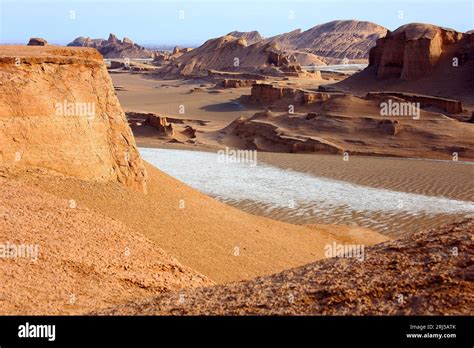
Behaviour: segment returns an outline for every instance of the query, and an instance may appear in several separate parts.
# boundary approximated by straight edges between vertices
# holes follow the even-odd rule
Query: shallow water
[[[246,211],[293,223],[306,223],[349,224],[372,228],[389,235],[399,235],[434,226],[458,217],[474,214],[474,202],[469,202],[445,198],[373,188],[314,176],[309,174],[284,169],[260,163],[256,165],[241,163],[223,163],[217,153],[179,150],[140,148],[143,158],[161,170],[202,192]]]

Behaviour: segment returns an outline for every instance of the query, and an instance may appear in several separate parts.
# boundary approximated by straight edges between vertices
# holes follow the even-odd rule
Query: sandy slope
[[[353,227],[321,226],[310,227],[287,224],[248,214],[218,202],[194,190],[154,168],[148,165],[149,183],[147,195],[129,190],[118,184],[88,182],[62,176],[51,176],[33,171],[26,174],[18,174],[17,178],[66,199],[74,199],[80,207],[86,207],[122,222],[126,226],[143,234],[184,264],[218,282],[223,282],[247,279],[301,265],[324,257],[324,246],[333,242],[371,244],[386,240],[383,236],[366,229]],[[184,208],[180,209],[180,200],[183,200]]]
[[[75,202],[58,198],[52,195],[18,182],[0,178],[0,267],[0,314],[80,314],[126,301],[159,294],[166,291],[212,284],[211,280],[180,264],[147,238],[125,226],[122,222],[86,208],[81,204],[75,207]],[[37,253],[24,254],[20,257],[14,257],[17,245],[38,245]],[[5,247],[10,250],[5,254]]]
[[[176,293],[168,293],[161,296],[112,308],[99,313],[109,315],[242,315],[460,315],[471,315],[474,307],[474,288],[472,270],[474,220],[471,219],[418,233],[408,238],[380,244],[365,250],[365,260],[331,258],[267,277],[260,277],[251,281],[221,285]],[[184,301],[177,302],[179,294]]]

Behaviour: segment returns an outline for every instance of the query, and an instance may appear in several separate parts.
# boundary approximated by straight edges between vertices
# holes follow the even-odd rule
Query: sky
[[[122,39],[125,35],[141,45],[172,45],[193,46],[200,45],[208,39],[224,35],[234,30],[245,31],[258,30],[263,36],[268,37],[296,29],[306,30],[316,25],[339,19],[353,19],[370,21],[394,30],[401,25],[413,22],[429,23],[451,28],[462,32],[474,29],[474,0],[295,0],[122,0],[0,0],[0,43],[26,43],[30,37],[43,37],[51,43],[66,44],[80,36],[95,38],[107,38],[110,32]]]

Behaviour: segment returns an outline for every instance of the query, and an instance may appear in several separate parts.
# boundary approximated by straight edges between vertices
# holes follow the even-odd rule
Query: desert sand
[[[85,207],[119,221],[129,228],[139,232],[154,242],[185,265],[194,269],[217,282],[224,282],[243,279],[249,279],[259,275],[277,272],[286,268],[304,264],[324,257],[324,246],[334,240],[365,244],[375,244],[388,238],[364,228],[347,226],[301,226],[282,223],[273,220],[252,215],[218,202],[190,188],[147,164],[148,180],[148,191],[147,195],[124,188],[119,184],[91,182],[55,175],[36,174],[31,171],[27,173],[18,173],[15,179],[67,200],[74,199],[79,207]]]
[[[440,56],[423,70],[432,72],[456,51],[471,52],[471,35],[417,25],[404,27],[375,42],[386,30],[372,23],[350,21],[329,23],[313,30],[325,39],[309,41],[307,32],[294,32],[279,43],[284,46],[289,37],[299,38],[301,47],[324,46],[322,51],[289,52],[300,47],[281,48],[278,43],[261,41],[256,33],[239,33],[210,40],[198,49],[178,49],[157,69],[110,69],[109,74],[100,54],[91,47],[0,47],[1,72],[0,126],[0,237],[7,242],[39,245],[38,261],[18,258],[2,260],[3,314],[406,314],[470,314],[473,289],[467,273],[472,252],[472,219],[440,227],[442,221],[451,222],[456,216],[436,216],[428,223],[414,219],[418,231],[429,225],[432,229],[396,240],[369,229],[353,225],[293,224],[264,217],[257,207],[248,213],[204,195],[143,161],[136,145],[173,146],[214,151],[229,146],[265,152],[263,162],[369,186],[472,201],[472,163],[453,163],[474,160],[474,143],[469,96],[453,100],[421,95],[365,94],[358,79],[399,78],[404,81],[423,77],[413,75],[413,63],[426,67],[427,56]],[[369,58],[370,68],[344,81],[346,74],[305,71],[297,60],[311,64],[322,64],[315,52],[331,63],[349,53],[354,60]],[[381,118],[379,102],[394,98],[398,101],[423,100],[420,120]],[[440,43],[421,51],[420,59],[398,61],[390,52],[419,39]],[[360,245],[367,251],[363,260],[334,258],[327,254],[327,245]],[[120,57],[122,49],[143,50],[125,37],[122,41],[111,35],[107,42],[79,39],[77,45],[106,45]],[[95,103],[94,115],[59,115],[54,103]],[[238,51],[249,57],[241,63],[244,71],[229,70],[229,59]],[[415,157],[448,160],[452,162],[413,161],[361,156]],[[332,39],[331,32],[350,38],[352,45]],[[201,77],[193,80],[161,80],[175,76]],[[362,37],[350,35],[351,30],[360,30]],[[288,105],[296,106],[296,112],[289,112]],[[468,71],[470,61],[461,68]],[[349,154],[349,161],[340,160]]]
[[[333,243],[352,243],[369,245],[388,240],[384,236],[364,228],[345,226],[305,226],[288,224],[248,214],[201,194],[142,161],[120,105],[112,90],[113,86],[96,51],[89,48],[63,48],[45,47],[0,47],[3,76],[6,82],[1,105],[0,121],[7,126],[0,128],[2,142],[1,171],[1,239],[12,243],[39,245],[38,261],[2,258],[6,272],[2,272],[2,292],[7,296],[3,314],[74,314],[174,289],[248,279],[308,263],[325,257],[324,246]],[[60,99],[63,90],[69,90],[72,102],[81,102],[90,98],[98,103],[95,115],[58,115],[49,101]],[[19,53],[24,64],[16,65],[12,52]],[[73,161],[85,155],[89,156],[80,163]],[[20,304],[26,297],[28,304],[25,308]],[[20,126],[21,136],[14,132]],[[27,108],[34,101],[35,108]],[[38,94],[38,89],[49,92]],[[65,132],[72,133],[66,140]],[[78,70],[84,78],[79,79]]]
[[[474,195],[472,179],[474,167],[465,161],[472,161],[474,132],[472,125],[447,116],[441,108],[445,102],[441,100],[438,108],[428,107],[420,111],[420,119],[402,117],[384,117],[380,115],[379,100],[339,93],[318,92],[317,88],[335,82],[326,76],[322,78],[294,77],[258,82],[257,87],[221,88],[219,80],[149,80],[145,74],[112,74],[113,82],[119,86],[118,96],[127,111],[139,111],[145,108],[156,116],[141,116],[166,118],[174,134],[164,134],[153,127],[131,125],[139,146],[210,151],[215,152],[227,146],[233,148],[258,149],[258,161],[322,177],[377,188],[461,200],[472,202]],[[384,224],[367,221],[362,224],[392,237],[400,237],[423,229],[432,228],[463,216],[455,214],[420,215],[408,217],[401,215],[396,218],[378,214],[369,218]],[[300,215],[287,208],[271,209],[261,202],[229,200],[228,204],[250,213],[286,222],[303,224],[330,223],[325,217]],[[343,221],[347,224],[359,224],[363,217],[354,212],[354,221]],[[385,156],[444,159],[444,161],[405,159]],[[305,95],[328,99],[307,103]],[[183,135],[187,126],[193,129],[193,138]],[[183,116],[177,109],[180,102],[187,107]],[[283,112],[290,105],[295,105],[295,112],[290,114]],[[392,228],[386,230],[384,225],[394,219]],[[271,107],[271,112],[261,111]],[[175,119],[184,121],[178,124]],[[160,89],[156,86],[168,86]],[[348,155],[346,162],[344,152]]]
[[[93,314],[114,315],[334,315],[470,315],[474,306],[474,289],[469,268],[471,263],[469,249],[473,248],[474,221],[470,219],[418,233],[408,238],[382,243],[365,250],[366,259],[362,262],[354,259],[335,258],[321,261],[266,277],[259,277],[251,281],[234,283],[165,294],[157,297],[126,304]]]
[[[2,242],[0,315],[40,315],[81,314],[128,300],[154,295],[173,289],[181,289],[189,286],[194,287],[213,284],[208,278],[187,267],[183,266],[154,243],[139,233],[127,227],[118,220],[87,208],[82,204],[70,199],[59,198],[36,188],[4,178],[6,172],[2,172],[0,179],[1,192],[0,199],[0,238]],[[22,257],[4,257],[4,248],[10,248],[10,255],[16,255],[16,246],[25,245],[35,246],[37,254],[26,254]]]

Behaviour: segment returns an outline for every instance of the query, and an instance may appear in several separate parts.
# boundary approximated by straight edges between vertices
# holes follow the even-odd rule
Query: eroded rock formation
[[[0,135],[0,160],[3,164],[24,167],[39,167],[83,179],[103,181],[118,181],[137,190],[146,191],[146,172],[139,154],[130,128],[127,123],[101,56],[96,50],[87,48],[62,48],[50,46],[42,47],[0,46],[0,53]]]
[[[377,40],[377,44],[370,52],[369,65],[374,67],[377,77],[382,78],[399,78],[405,80],[414,80],[425,76],[434,70],[435,67],[439,62],[443,55],[452,53],[452,49],[456,49],[458,45],[468,41],[466,34],[460,33],[453,30],[425,24],[414,23],[405,25],[392,32],[388,32],[386,37]]]
[[[46,40],[42,38],[30,38],[30,39],[27,45],[30,46],[47,46],[48,44]]]
[[[271,106],[279,107],[274,104],[283,101],[287,104],[283,107],[287,108],[289,104],[308,105],[316,102],[329,100],[331,95],[327,93],[311,91],[296,88],[279,86],[267,83],[257,83],[252,85],[251,94],[250,96],[242,96],[242,101],[249,103],[254,103],[267,106],[273,105]],[[333,96],[337,96],[337,94],[333,94]]]
[[[67,45],[69,46],[82,47],[89,47],[97,49],[105,58],[153,58],[154,53],[135,43],[130,39],[126,37],[121,41],[114,34],[110,34],[108,39],[93,39],[83,37],[79,37]]]

